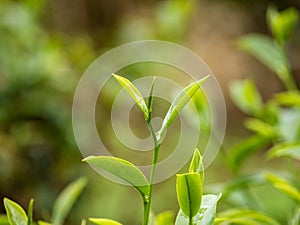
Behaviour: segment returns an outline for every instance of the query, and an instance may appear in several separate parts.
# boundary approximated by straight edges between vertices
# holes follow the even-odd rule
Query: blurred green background
[[[102,178],[81,161],[82,156],[77,148],[72,131],[71,115],[73,95],[77,84],[85,70],[99,55],[112,48],[131,41],[146,39],[156,39],[169,41],[184,45],[196,53],[207,63],[218,79],[224,92],[228,115],[226,138],[218,157],[206,172],[205,189],[209,192],[219,189],[233,177],[225,162],[226,151],[241,138],[249,134],[242,126],[243,114],[233,104],[229,98],[228,83],[234,79],[248,77],[254,78],[265,100],[273,93],[282,91],[284,87],[277,78],[255,59],[237,49],[235,40],[242,35],[251,32],[269,33],[265,20],[266,7],[270,4],[275,4],[280,10],[291,6],[300,9],[300,2],[296,0],[263,1],[259,0],[156,0],[122,0],[109,1],[105,0],[0,0],[0,195],[1,199],[6,196],[18,202],[25,207],[32,196],[35,200],[35,218],[49,218],[51,207],[57,194],[66,184],[80,176],[85,176],[89,178],[88,186],[69,216],[67,224],[79,224],[80,218],[95,217],[108,217],[121,221],[125,224],[139,224],[142,207],[137,193],[128,187],[115,184]],[[175,180],[172,178],[154,187],[154,212],[165,210],[178,210],[175,191]],[[108,92],[112,89],[108,87],[102,94],[96,113],[104,115],[99,120],[99,132],[103,134],[108,146],[119,146],[105,119],[109,117],[113,98]],[[288,46],[294,77],[300,83],[300,32],[298,27]],[[243,171],[251,171],[258,167],[283,168],[281,161],[265,162],[257,153],[243,167]],[[268,186],[260,186],[251,191],[261,199],[267,191],[270,196],[276,195],[278,200],[286,204],[286,212],[293,203]],[[131,80],[149,74],[148,65],[137,65],[121,70]],[[269,212],[280,220],[284,218],[284,213],[274,205],[271,197],[265,200],[265,204],[269,204]],[[233,202],[223,204],[224,209],[234,202],[240,204],[237,192]],[[138,128],[143,124],[141,119],[134,125]],[[0,214],[5,212],[2,204],[0,204]],[[150,69],[156,72],[163,68]]]

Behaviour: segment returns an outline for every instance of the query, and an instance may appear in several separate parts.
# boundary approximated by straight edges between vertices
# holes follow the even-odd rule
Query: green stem
[[[152,197],[153,184],[155,177],[156,170],[156,166],[158,159],[158,155],[160,147],[160,144],[159,144],[152,125],[150,121],[148,124],[151,134],[153,138],[154,144],[154,150],[152,162],[152,166],[149,184],[149,194],[148,198],[144,199],[144,208],[143,225],[148,225],[150,212]]]

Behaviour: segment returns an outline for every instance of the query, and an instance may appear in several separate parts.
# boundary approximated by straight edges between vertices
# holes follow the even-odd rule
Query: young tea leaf
[[[300,203],[300,191],[290,183],[286,180],[276,175],[269,173],[265,175],[267,180],[277,189],[288,196],[297,201]]]
[[[42,221],[38,221],[38,224],[41,225],[53,225],[50,223]]]
[[[153,98],[154,84],[155,86],[156,77],[154,77],[152,83],[149,94],[147,107],[148,109],[148,122],[147,120],[148,124],[151,120],[152,118],[152,112]]]
[[[155,221],[156,222],[155,225],[173,225],[174,223],[174,213],[171,211],[166,211],[161,213],[156,216]]]
[[[281,12],[278,12],[275,8],[271,7],[269,7],[267,11],[267,19],[268,25],[274,36],[276,40],[280,43],[284,43],[289,39],[295,28],[297,24],[299,18],[299,14],[297,10],[293,8],[289,8]]]
[[[63,190],[59,195],[55,201],[54,204],[53,209],[52,224],[55,225],[63,225],[63,223],[69,212],[76,201],[80,195],[87,183],[87,180],[84,178],[80,178],[74,181],[65,188]]]
[[[300,107],[300,93],[295,91],[296,92],[290,91],[286,92],[282,92],[277,94],[275,94],[275,100],[280,104],[284,106],[291,106]]]
[[[262,109],[262,98],[255,84],[252,80],[244,80],[231,82],[229,89],[231,98],[235,104],[242,111],[248,114],[257,116],[261,113]]]
[[[28,221],[27,215],[26,214],[22,207],[13,201],[8,199],[9,198],[4,198],[4,204],[7,215],[8,220],[10,224],[11,225],[27,225]]]
[[[217,195],[215,195],[209,194],[211,195],[206,195],[202,196],[202,203],[200,209],[194,218],[194,223],[192,224],[199,225],[214,225],[214,221],[216,214],[216,208],[218,200],[220,199],[222,195],[221,194]],[[181,209],[180,209],[177,216],[176,220],[175,225],[189,225],[189,218],[185,215]]]
[[[202,157],[198,149],[196,148],[191,161],[189,169],[189,173],[199,173],[200,175],[201,181],[203,184],[204,178],[204,168],[203,164]]]
[[[113,76],[117,81],[125,90],[131,97],[143,113],[146,121],[148,121],[149,111],[148,113],[148,108],[141,93],[140,92],[129,80],[125,78],[115,74],[112,74]]]
[[[144,174],[133,164],[125,160],[119,158],[108,156],[90,156],[86,158],[83,161],[88,163],[99,168],[109,172],[127,182],[137,189],[143,196],[145,196],[149,194],[149,185],[147,180]]]
[[[202,199],[202,186],[201,179],[199,173],[187,173],[185,174],[178,174],[177,177],[176,186],[177,196],[180,207],[185,215],[189,218],[192,219],[198,212],[199,211]]]
[[[183,89],[175,98],[166,114],[161,127],[157,134],[157,139],[160,144],[168,128],[178,115],[193,96],[199,89],[202,84],[208,79],[209,75],[191,84]]]
[[[269,124],[261,120],[253,118],[250,118],[245,121],[245,127],[250,130],[260,135],[264,136],[268,138],[274,138],[278,136],[279,136],[279,132],[277,129],[277,127],[272,126]]]
[[[33,205],[34,201],[32,198],[29,203],[28,210],[28,223],[26,224],[30,225],[33,225]]]
[[[268,152],[268,156],[269,158],[284,157],[290,157],[292,158],[300,161],[300,143],[281,143],[277,145],[276,145],[269,150]]]
[[[89,222],[90,221],[95,224],[100,225],[122,225],[122,224],[116,221],[108,219],[98,218],[89,218]]]

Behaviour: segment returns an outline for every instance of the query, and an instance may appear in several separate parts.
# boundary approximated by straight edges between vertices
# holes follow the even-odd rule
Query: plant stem
[[[154,144],[154,149],[152,162],[152,166],[149,184],[149,196],[144,201],[144,208],[143,225],[148,225],[151,205],[152,196],[153,184],[155,178],[156,170],[156,166],[158,159],[158,155],[160,147],[160,144],[159,144],[152,125],[150,121],[148,124],[151,134],[153,138]]]

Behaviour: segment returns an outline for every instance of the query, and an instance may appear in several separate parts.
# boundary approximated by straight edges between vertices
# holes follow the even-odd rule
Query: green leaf
[[[191,219],[198,213],[201,204],[202,198],[202,186],[201,179],[199,173],[187,173],[185,174],[177,174],[176,188],[178,201],[181,208],[185,215]]]
[[[271,7],[269,7],[267,11],[267,20],[269,27],[273,34],[273,35],[279,43],[284,43],[288,40],[295,29],[296,26],[299,18],[299,14],[297,10],[293,8],[289,8],[279,13],[275,8]]]
[[[194,218],[194,224],[197,225],[212,225],[214,224],[214,220],[216,213],[216,208],[218,200],[220,199],[222,195],[221,194],[217,195],[216,195],[208,194],[210,195],[206,195],[202,196],[202,203],[200,209],[197,214]],[[189,225],[189,221],[188,217],[184,214],[182,210],[180,209],[176,219],[175,225]]]
[[[29,203],[28,210],[28,215],[27,213],[28,217],[28,223],[26,224],[31,225],[33,225],[33,205],[34,201],[32,198]]]
[[[42,221],[38,221],[38,224],[41,225],[53,225],[50,223]]]
[[[10,224],[6,215],[1,215],[0,213],[0,225],[10,225]]]
[[[83,219],[82,218],[81,225],[86,225],[86,221],[87,220]]]
[[[288,196],[297,201],[300,203],[300,191],[296,188],[290,183],[286,180],[281,177],[278,176],[270,173],[268,173],[265,175],[267,180],[277,189]]]
[[[290,157],[292,158],[300,161],[300,143],[281,143],[276,145],[269,150],[268,155],[269,158],[286,157]]]
[[[238,44],[241,49],[249,53],[255,57],[271,70],[275,72],[284,83],[288,89],[297,89],[290,73],[290,65],[288,60],[286,56],[280,47],[273,42],[269,37],[263,35],[255,34],[250,34],[244,36],[238,40]]]
[[[278,136],[278,130],[274,127],[267,123],[261,120],[252,118],[250,118],[245,121],[245,127],[252,131],[258,133],[256,134],[261,135],[270,138],[274,138]]]
[[[144,196],[149,194],[149,185],[147,180],[144,174],[133,164],[123,159],[115,158],[117,157],[105,156],[90,156],[86,158],[83,161],[88,163],[92,165],[107,171],[127,182],[137,189],[140,193]]]
[[[229,167],[233,172],[237,172],[241,165],[244,160],[248,158],[248,156],[270,144],[272,139],[262,136],[258,135],[254,135],[242,141],[237,144],[229,151],[227,159],[227,163]]]
[[[108,219],[98,218],[89,218],[89,222],[90,221],[95,224],[100,225],[122,225],[122,224],[116,221]]]
[[[151,120],[152,118],[152,112],[153,98],[153,94],[154,88],[156,77],[154,77],[152,83],[150,90],[149,96],[148,98],[148,102],[147,106],[148,110],[148,122],[147,120],[148,124]]]
[[[168,128],[171,124],[194,95],[200,88],[201,85],[208,79],[209,75],[205,77],[199,80],[194,82],[186,87],[176,96],[169,109],[165,116],[160,129],[157,134],[157,139],[160,144]]]
[[[279,225],[281,224],[272,218],[259,212],[252,210],[246,210],[232,209],[227,211],[226,211],[219,214],[219,218],[216,218],[215,223],[215,225],[223,224],[221,223],[225,221],[227,225],[231,224],[252,225]]]
[[[295,212],[292,219],[291,220],[289,224],[290,225],[299,225],[300,223],[300,207],[298,207]]]
[[[191,161],[189,169],[189,173],[198,173],[200,174],[201,182],[202,184],[204,180],[204,168],[203,164],[202,157],[198,149],[196,148]]]
[[[235,104],[239,107],[239,109],[248,114],[257,116],[261,113],[262,109],[262,98],[255,84],[252,80],[246,79],[245,80],[235,81],[231,82],[229,89],[231,98]]]
[[[147,122],[149,113],[148,112],[148,108],[141,93],[140,92],[129,80],[125,78],[115,74],[112,74],[113,76],[118,82],[125,90],[131,97],[143,113],[146,120]]]
[[[289,92],[284,92],[277,94],[275,94],[275,100],[280,104],[284,106],[291,106],[300,107],[300,93],[295,91],[287,91]]]
[[[80,178],[74,181],[65,188],[62,191],[57,198],[54,203],[53,209],[52,222],[53,225],[63,225],[64,221],[71,209],[74,204],[80,195],[87,183],[87,180],[84,178]]]
[[[174,213],[171,211],[166,211],[161,213],[156,216],[155,221],[156,222],[155,225],[173,225],[174,223]]]
[[[4,198],[4,204],[6,211],[8,220],[10,224],[11,225],[27,225],[28,221],[27,215],[26,214],[22,207],[13,201],[8,199],[9,198]]]
[[[300,140],[300,110],[295,108],[285,108],[280,110],[279,115],[279,122],[278,120],[280,134],[282,139],[288,142],[296,142]]]

